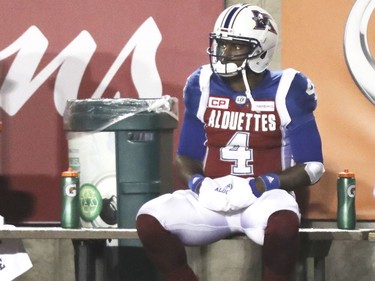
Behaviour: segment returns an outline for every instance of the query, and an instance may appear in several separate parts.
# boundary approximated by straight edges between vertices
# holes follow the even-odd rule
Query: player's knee
[[[156,218],[150,215],[146,214],[142,214],[137,217],[136,224],[137,232],[139,237],[142,242],[147,241],[154,238],[156,235],[162,231],[166,231],[164,229]]]
[[[269,217],[266,229],[265,228],[265,233],[273,236],[277,236],[280,239],[287,240],[291,239],[295,239],[298,235],[299,227],[299,219],[296,213],[292,211],[286,210],[282,210],[274,213]]]

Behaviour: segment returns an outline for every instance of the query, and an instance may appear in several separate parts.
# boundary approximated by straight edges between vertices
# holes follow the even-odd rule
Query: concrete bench
[[[334,228],[300,228],[301,248],[299,261],[297,265],[295,277],[296,281],[309,281],[309,272],[313,271],[313,281],[325,281],[325,260],[331,247],[332,241],[345,240],[364,241],[375,242],[375,229],[367,229],[345,230]],[[230,238],[231,239],[248,239],[245,235],[237,235]],[[308,258],[312,259],[313,263],[309,263]]]
[[[88,265],[90,258],[87,249],[92,244],[89,242],[111,239],[137,240],[138,236],[135,229],[121,229],[111,228],[107,229],[93,228],[71,229],[64,229],[60,227],[17,227],[10,229],[0,229],[0,239],[72,239],[75,243],[79,243],[81,250],[78,254],[78,259],[80,264],[77,276],[78,281],[94,281],[92,277],[86,272],[90,266],[96,265]],[[325,259],[330,249],[332,241],[337,240],[351,240],[375,242],[375,229],[366,229],[344,230],[333,228],[300,228],[301,244],[300,260],[296,272],[296,279],[306,281],[307,271],[314,270],[314,281],[325,281]],[[244,235],[236,235],[227,239],[249,239]],[[313,265],[307,263],[308,258],[313,258]]]
[[[0,239],[77,239],[81,240],[102,239],[138,239],[138,237],[136,229],[101,228],[90,228],[70,229],[66,229],[59,227],[32,227],[24,226],[7,229],[0,229]],[[370,242],[375,242],[375,229],[365,229],[345,230],[333,228],[300,228],[301,239],[314,240],[367,240]],[[247,237],[243,235],[237,235],[230,238],[232,239],[247,239]]]

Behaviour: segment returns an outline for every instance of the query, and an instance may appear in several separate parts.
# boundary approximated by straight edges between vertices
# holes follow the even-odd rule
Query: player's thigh
[[[180,190],[170,194],[165,194],[148,202],[142,206],[137,215],[144,214],[148,214],[155,217],[163,226],[167,230],[175,234],[187,245],[200,245],[213,242],[222,239],[230,234],[230,229],[224,215],[217,212],[211,211],[201,206],[197,199],[198,199],[196,194],[189,190]]]
[[[196,203],[197,199],[196,198],[197,195],[189,190],[179,190],[172,193],[168,193],[160,196],[145,203],[139,210],[138,215],[143,214],[148,214],[153,216],[159,220],[162,225],[170,224],[179,222],[182,218],[186,221],[194,220],[196,211],[198,207]]]
[[[274,213],[281,210],[288,210],[296,213],[296,215],[300,218],[299,208],[294,196],[284,190],[277,189],[279,190],[273,190],[263,193],[261,197],[252,205],[245,210],[242,214],[241,219],[241,225],[244,231],[248,237],[257,243],[263,245],[264,233],[265,227],[267,226],[268,218]]]

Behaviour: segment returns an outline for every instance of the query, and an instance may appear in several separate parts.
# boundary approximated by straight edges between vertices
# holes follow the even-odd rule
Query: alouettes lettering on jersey
[[[206,160],[206,168],[205,173],[215,177],[224,174],[229,174],[241,176],[254,176],[254,174],[261,174],[268,170],[277,171],[281,170],[281,141],[282,135],[280,129],[280,121],[274,104],[274,100],[267,101],[267,108],[263,111],[253,111],[250,103],[244,95],[234,95],[230,97],[214,93],[210,93],[206,110],[204,115],[204,119],[206,131],[208,152]],[[266,104],[264,100],[258,104]]]

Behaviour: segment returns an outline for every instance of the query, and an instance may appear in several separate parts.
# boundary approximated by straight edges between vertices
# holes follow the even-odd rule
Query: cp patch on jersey
[[[224,109],[228,109],[229,107],[229,98],[210,97],[209,97],[208,107],[213,108]]]

